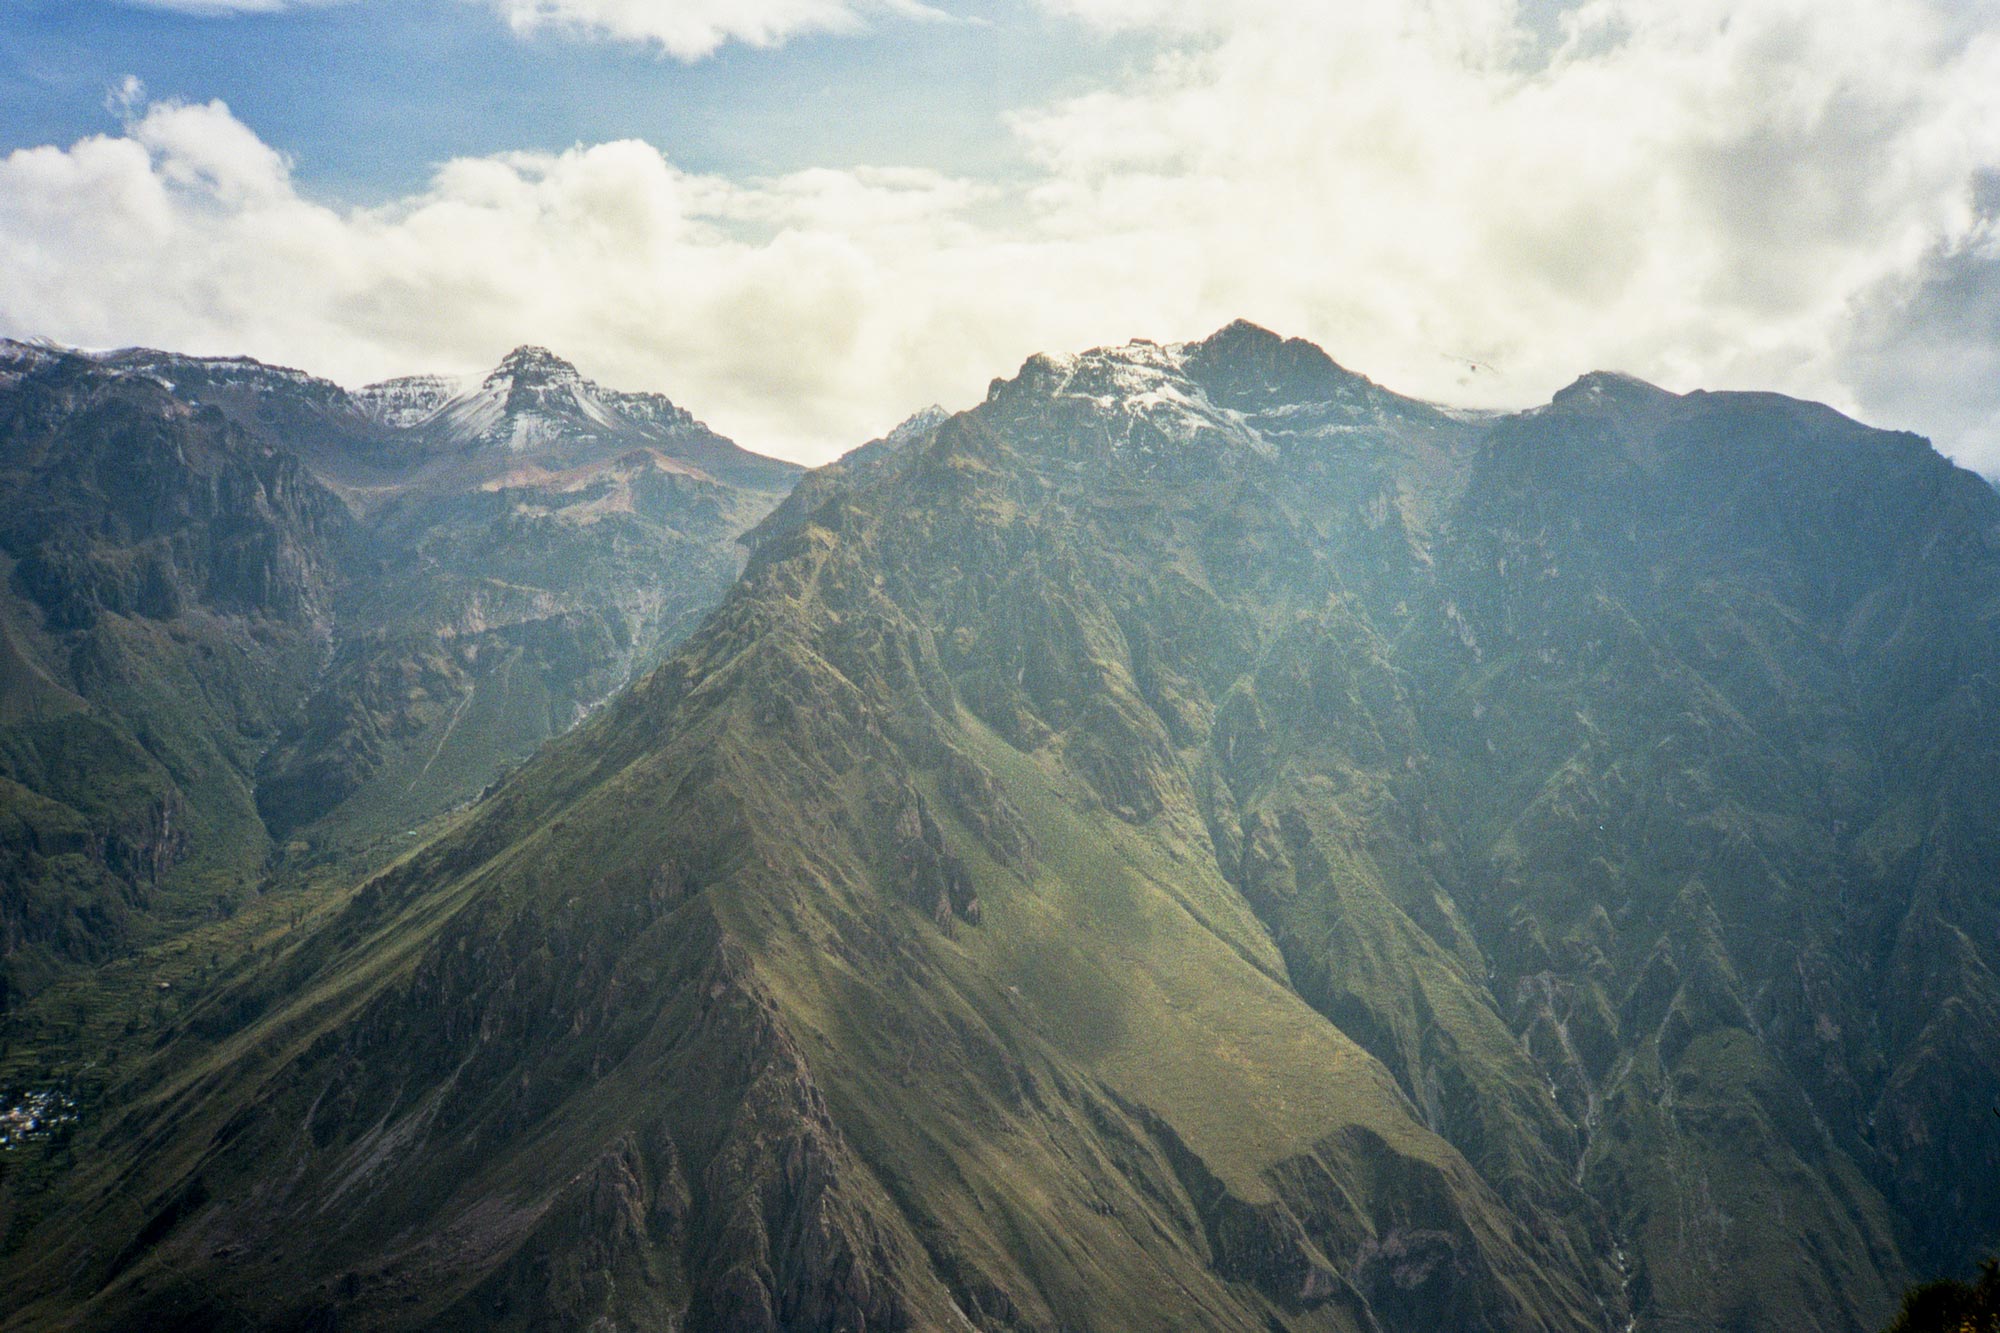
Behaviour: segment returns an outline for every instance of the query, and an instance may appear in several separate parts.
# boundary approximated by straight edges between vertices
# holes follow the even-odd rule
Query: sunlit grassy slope
[[[1979,681],[1994,661],[2000,498],[1922,446],[1783,399],[1666,394],[1615,376],[1589,376],[1536,414],[1468,421],[1389,395],[1304,346],[1238,325],[1200,344],[1034,359],[976,409],[811,481],[757,531],[752,565],[723,606],[663,665],[367,884],[301,887],[324,911],[219,985],[119,1074],[61,1162],[0,1193],[14,1326],[824,1329],[1869,1329],[1906,1277],[2000,1231],[1991,1190],[2000,1026],[1989,966],[2000,843],[1990,775],[2000,732]]]

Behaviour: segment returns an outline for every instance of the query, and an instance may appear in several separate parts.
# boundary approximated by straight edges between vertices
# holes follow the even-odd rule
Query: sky
[[[963,408],[1033,352],[1199,338],[1239,316],[1318,343],[1343,364],[1401,392],[1467,407],[1528,407],[1590,369],[1624,370],[1677,390],[1758,387],[1824,400],[1873,424],[1916,430],[1966,466],[2000,474],[2000,0],[438,0],[8,0],[0,9],[0,335],[260,357],[355,385],[401,373],[478,373],[520,342],[548,345],[608,386],[660,391],[748,447],[812,463],[836,456],[931,402]]]

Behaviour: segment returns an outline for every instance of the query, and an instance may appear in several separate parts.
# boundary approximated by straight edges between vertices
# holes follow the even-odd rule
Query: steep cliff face
[[[1298,343],[1238,324],[1201,343],[1035,358],[970,413],[927,420],[808,483],[760,526],[744,577],[677,651],[318,927],[216,991],[80,1136],[79,1170],[3,1197],[20,1326],[536,1326],[604,1321],[697,1329],[1870,1329],[1908,1276],[1994,1242],[1995,1085],[1993,680],[2000,497],[1914,440],[1767,395],[1671,395],[1619,376],[1590,375],[1534,413],[1470,419],[1397,397]]]
[[[145,909],[198,914],[239,892],[261,865],[263,848],[250,777],[260,752],[300,703],[330,640],[338,560],[351,531],[346,510],[288,454],[140,379],[107,375],[79,359],[9,348],[0,400],[0,557],[7,580],[0,629],[6,676],[0,682],[0,781],[9,793],[0,840],[0,948],[6,992],[29,991],[63,958],[104,958]]]
[[[266,758],[259,793],[266,819],[282,836],[319,823],[307,836],[323,842],[412,823],[477,791],[548,738],[564,731],[659,656],[724,595],[742,561],[734,540],[781,498],[781,491],[734,488],[657,446],[624,448],[553,469],[532,462],[464,482],[422,478],[374,510],[368,527],[377,553],[354,574],[339,609],[344,632],[334,659],[306,708]]]
[[[145,914],[223,911],[259,880],[273,852],[326,858],[373,846],[468,798],[650,664],[725,591],[741,559],[733,540],[777,501],[797,468],[740,451],[656,395],[609,395],[545,352],[511,357],[483,387],[506,386],[490,426],[534,417],[525,447],[448,447],[433,419],[468,400],[454,388],[407,422],[323,379],[251,361],[132,351],[92,357],[8,343],[0,367],[0,552],[8,583],[0,626],[0,715],[7,751],[5,973],[16,996],[38,989],[65,960],[100,960],[127,946]],[[567,398],[523,389],[530,380],[562,382]],[[732,481],[705,473],[693,457],[714,462]],[[598,401],[638,404],[615,415]]]
[[[1425,668],[1490,685],[1443,691],[1428,728],[1460,793],[1469,885],[1460,900],[1479,923],[1510,1019],[1569,1093],[1589,1138],[1579,1171],[1655,1254],[1653,1291],[1721,1326],[1748,1316],[1779,1272],[1823,1325],[1870,1322],[1850,1276],[1897,1241],[1919,1271],[1961,1266],[2000,1226],[1995,1200],[1961,1182],[2000,1167],[2000,1140],[1976,1111],[1999,1095],[1990,944],[1996,935],[1995,791],[1969,774],[1991,771],[1997,732],[1982,698],[1999,649],[2000,518],[1991,491],[1911,437],[1867,430],[1823,408],[1763,395],[1667,395],[1595,376],[1566,391],[1543,415],[1496,432],[1468,489],[1460,535],[1443,559],[1464,631]]]

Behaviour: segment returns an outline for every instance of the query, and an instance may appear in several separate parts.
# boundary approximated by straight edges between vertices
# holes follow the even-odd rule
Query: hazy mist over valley
[[[2000,1333],[2000,488],[2000,10],[1986,0],[1374,0],[1333,8],[1194,0],[25,0],[0,21],[0,1329],[1101,1333]]]

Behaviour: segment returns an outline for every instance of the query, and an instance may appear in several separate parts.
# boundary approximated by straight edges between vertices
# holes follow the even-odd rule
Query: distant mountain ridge
[[[743,577],[677,649],[402,862],[341,896],[323,924],[230,974],[113,1089],[64,1178],[0,1195],[17,1326],[1107,1330],[1870,1330],[1912,1273],[1954,1267],[2000,1238],[2000,998],[1992,947],[2000,928],[2000,495],[1914,438],[1774,394],[1671,394],[1622,375],[1589,374],[1528,413],[1450,413],[1379,388],[1309,344],[1240,323],[1198,342],[1034,357],[967,413],[927,415],[804,481],[756,527]]]
[[[3,525],[8,672],[0,687],[0,778],[19,785],[0,828],[0,862],[11,867],[0,905],[0,997],[29,994],[69,962],[114,953],[155,906],[178,917],[238,901],[287,853],[319,858],[376,844],[467,798],[644,668],[724,592],[742,559],[734,539],[787,491],[799,468],[740,450],[661,396],[603,391],[546,349],[520,349],[472,386],[428,376],[352,393],[321,377],[244,358],[193,357],[141,349],[83,354],[43,345],[0,342],[0,499],[13,517]],[[137,829],[178,819],[182,830],[144,853],[108,850]],[[68,699],[60,724],[31,699]]]
[[[784,487],[800,468],[738,448],[660,394],[604,389],[546,348],[522,346],[509,353],[485,377],[426,374],[387,380],[352,391],[304,372],[241,358],[194,357],[139,348],[92,355],[99,363],[152,378],[176,392],[212,403],[246,423],[288,430],[300,446],[310,449],[321,435],[332,433],[340,449],[315,458],[336,480],[359,461],[373,461],[394,471],[421,473],[420,462],[446,472],[484,454],[488,466],[500,466],[496,456],[587,459],[620,448],[654,447],[733,486]]]

